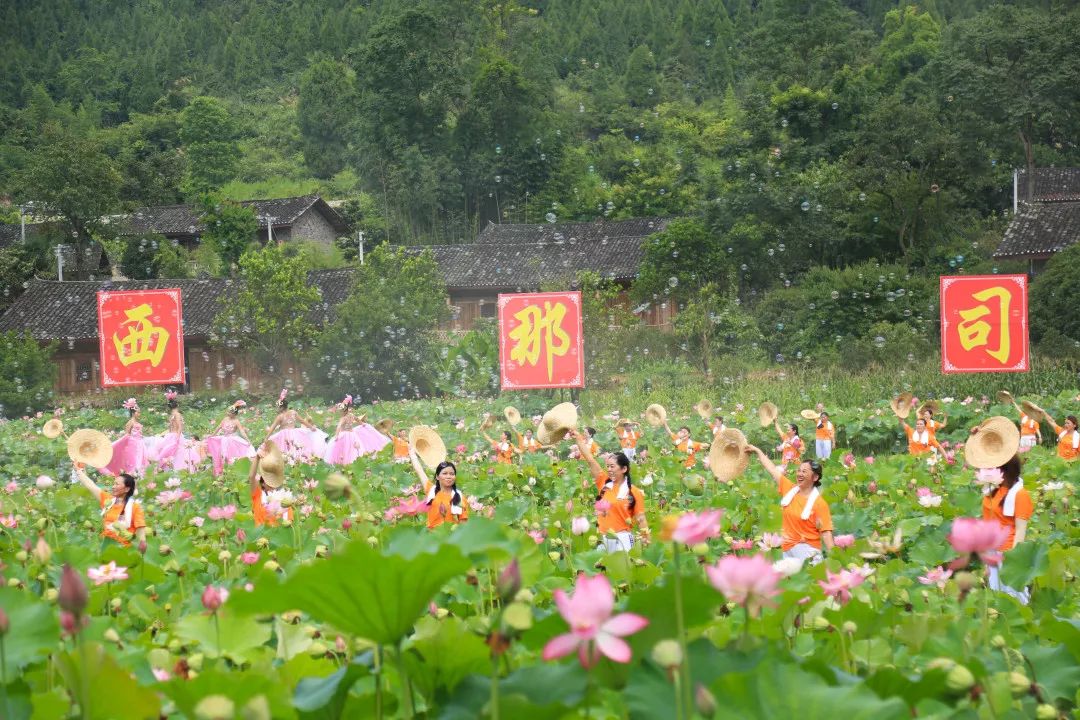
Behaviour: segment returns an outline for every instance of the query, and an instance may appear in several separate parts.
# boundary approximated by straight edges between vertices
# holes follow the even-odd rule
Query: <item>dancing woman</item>
[[[357,416],[352,413],[353,399],[351,395],[347,395],[339,405],[342,410],[342,414],[339,420],[333,437],[327,444],[323,459],[330,464],[349,465],[362,455],[374,453],[383,448],[389,441],[385,436],[365,421],[366,415]]]
[[[309,462],[312,458],[322,457],[325,447],[321,431],[312,423],[298,414],[295,410],[289,409],[287,397],[288,389],[283,389],[276,404],[279,411],[268,430],[268,439],[274,442],[291,461]]]
[[[247,404],[242,400],[237,400],[229,409],[211,436],[206,439],[205,444],[207,452],[212,457],[213,472],[215,476],[221,475],[225,466],[231,464],[242,457],[251,458],[255,457],[256,451],[251,443],[246,429],[239,419],[239,413]]]
[[[1063,426],[1059,426],[1051,415],[1044,411],[1044,415],[1053,428],[1058,440],[1057,447],[1057,452],[1060,457],[1066,460],[1074,460],[1080,457],[1080,432],[1076,415],[1067,416]]]
[[[645,498],[643,492],[632,484],[630,460],[623,452],[610,453],[606,458],[606,469],[602,468],[590,451],[584,433],[574,430],[570,434],[575,441],[581,456],[589,467],[595,481],[598,493],[597,504],[598,529],[603,535],[599,548],[607,552],[628,551],[634,545],[633,526],[636,520],[642,544],[647,546],[651,536],[645,514]]]
[[[706,443],[694,441],[690,438],[690,429],[686,426],[681,426],[676,434],[672,431],[669,424],[665,420],[664,425],[676,447],[676,450],[687,455],[683,466],[688,469],[694,467],[696,463],[696,455],[699,451],[709,448],[710,443]]]
[[[774,426],[781,440],[781,446],[780,446],[782,466],[786,468],[787,465],[798,462],[805,447],[803,442],[799,434],[798,427],[794,424],[788,424],[786,431],[782,430],[777,420],[774,420]]]
[[[456,482],[457,473],[455,464],[448,461],[439,462],[434,471],[434,482],[427,476],[414,449],[410,447],[409,456],[412,466],[425,492],[425,502],[427,506],[427,529],[433,529],[447,522],[456,524],[468,521],[468,505]]]
[[[170,412],[167,429],[163,439],[157,449],[157,469],[160,471],[168,469],[179,471],[196,472],[203,458],[196,443],[191,442],[183,436],[184,426],[184,419],[178,408],[177,391],[169,390],[165,395]]]
[[[112,459],[106,467],[101,469],[102,474],[115,476],[125,473],[135,476],[141,476],[150,462],[142,434],[143,427],[139,420],[142,414],[134,397],[129,399],[121,406],[129,412],[129,418],[126,423],[121,437],[112,443],[113,451]]]
[[[481,433],[490,444],[496,455],[496,462],[500,464],[513,464],[513,459],[515,454],[521,454],[522,450],[513,444],[510,431],[503,431],[501,439],[497,441],[493,439],[485,433]]]
[[[136,488],[136,478],[130,474],[122,473],[115,477],[112,487],[107,491],[101,488],[88,477],[83,463],[76,463],[74,469],[75,477],[94,497],[99,503],[103,527],[101,535],[124,546],[131,545],[127,536],[134,536],[141,543],[145,541],[146,523],[141,503],[134,499]]]

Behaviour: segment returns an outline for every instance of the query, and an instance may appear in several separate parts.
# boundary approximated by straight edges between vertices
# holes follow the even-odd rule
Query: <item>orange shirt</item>
[[[125,546],[130,545],[130,541],[123,538],[113,529],[112,525],[121,518],[124,508],[123,503],[113,502],[106,510],[106,504],[116,499],[111,494],[103,490],[99,490],[99,505],[104,512],[102,517],[104,526],[102,533],[103,537],[112,539]],[[129,502],[130,508],[130,523],[127,530],[134,535],[137,529],[146,527],[144,515],[141,504],[132,498]]]
[[[804,448],[804,444],[799,436],[794,436],[790,438],[782,438],[782,444],[781,448],[782,456],[782,462],[786,464],[793,462],[797,462],[801,456]]]
[[[599,456],[602,451],[602,449],[599,445],[594,439],[590,439],[590,441],[588,449],[590,454],[595,458],[599,457]]]
[[[714,436],[720,433],[725,427],[725,423],[721,420],[715,420],[710,424],[710,428]]]
[[[635,503],[632,515],[629,506],[630,497],[618,498],[618,491],[615,486],[605,487],[609,480],[609,476],[605,471],[593,476],[602,500],[606,501],[610,505],[607,510],[598,514],[598,528],[601,533],[630,531],[632,527],[631,519],[645,514],[644,493],[637,486],[631,486],[629,494],[633,496]]]
[[[686,453],[687,457],[684,463],[685,468],[693,468],[696,463],[696,453],[704,447],[702,443],[694,441],[688,438],[684,440],[680,440],[676,434],[671,433],[671,440],[676,443],[676,448],[679,452]]]
[[[904,429],[908,439],[908,449],[910,454],[914,456],[920,456],[930,452],[931,447],[942,448],[930,430],[925,430],[925,437],[916,437],[916,431],[910,426],[905,423]]]
[[[541,444],[534,436],[526,440],[519,432],[518,436],[521,449],[525,452],[539,452],[542,448]]]
[[[1071,433],[1067,433],[1063,427],[1054,424],[1053,427],[1058,436],[1057,452],[1060,457],[1066,460],[1073,460],[1080,457],[1080,448],[1076,447],[1080,444],[1080,430],[1075,430]]]
[[[820,495],[816,499],[808,519],[802,520],[802,514],[809,496],[798,492],[788,505],[782,508],[782,550],[786,551],[800,543],[805,543],[817,548],[821,548],[820,533],[833,531],[831,515],[828,505]],[[796,485],[785,477],[781,477],[778,483],[779,492],[782,497]]]
[[[1021,436],[1036,436],[1039,429],[1039,422],[1025,414],[1022,414],[1020,424],[1020,430]]]
[[[640,431],[632,429],[628,430],[630,431],[624,430],[619,433],[620,446],[625,449],[634,449],[642,435]]]
[[[938,421],[932,419],[925,422],[927,429],[931,435],[936,437],[936,432],[942,427],[942,423]]]
[[[515,452],[515,448],[511,443],[503,441],[492,442],[492,447],[496,453],[496,462],[504,464],[512,464]]]
[[[392,439],[394,450],[394,458],[409,458],[409,445],[407,440],[395,436]]]
[[[468,506],[463,494],[459,503],[460,513],[454,513],[455,507],[452,503],[453,499],[453,491],[441,490],[435,494],[429,505],[427,516],[427,529],[434,529],[445,522],[460,523],[468,520]],[[429,493],[434,485],[429,481],[425,481],[425,493]]]
[[[272,527],[278,525],[278,518],[267,510],[262,499],[262,490],[258,488],[252,491],[252,510],[254,522],[256,526],[264,525]],[[287,508],[286,513],[290,520],[294,517],[292,508]]]
[[[815,428],[815,439],[820,440],[833,440],[835,437],[835,429],[831,421],[827,421]]]
[[[1030,494],[1023,488],[1018,491],[1015,500],[1015,517],[1005,517],[1003,510],[1003,502],[1009,490],[1000,485],[991,495],[984,496],[982,504],[984,520],[996,520],[1001,526],[1009,529],[1009,535],[1007,539],[998,549],[1003,552],[1012,548],[1015,542],[1016,524],[1016,519],[1029,520],[1033,513],[1033,505]]]

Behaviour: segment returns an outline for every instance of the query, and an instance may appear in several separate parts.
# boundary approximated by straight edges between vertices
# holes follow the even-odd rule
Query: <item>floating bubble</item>
[[[551,212],[547,212],[545,216],[546,221],[553,224],[557,221],[557,217],[555,213]]]
[[[800,206],[802,210],[802,211],[806,212],[810,210],[811,204],[807,201],[804,200],[801,204]]]
[[[833,102],[831,106],[832,109],[834,110],[838,110],[839,106],[840,105],[836,102]]]

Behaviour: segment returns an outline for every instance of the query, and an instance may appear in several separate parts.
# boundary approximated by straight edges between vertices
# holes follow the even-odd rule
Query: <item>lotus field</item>
[[[859,408],[829,408],[840,445],[825,464],[821,494],[831,508],[837,544],[820,565],[803,567],[779,557],[780,506],[776,483],[756,460],[731,484],[718,483],[701,461],[688,471],[665,431],[645,425],[632,482],[643,491],[652,541],[612,555],[598,550],[596,483],[567,440],[553,454],[525,454],[512,465],[498,464],[479,428],[482,411],[503,415],[495,401],[401,402],[356,409],[371,418],[434,425],[445,442],[469,509],[469,521],[428,530],[424,493],[409,465],[393,463],[392,446],[340,469],[321,462],[286,467],[286,486],[296,521],[269,528],[253,524],[246,458],[214,478],[208,463],[197,474],[148,472],[137,484],[149,531],[144,547],[103,540],[99,504],[71,475],[64,442],[41,436],[42,417],[0,425],[0,650],[3,718],[511,718],[846,718],[1076,718],[1080,701],[1080,530],[1075,509],[1080,464],[1061,461],[1048,442],[1023,454],[1023,480],[1036,505],[1024,542],[1005,554],[1000,572],[1003,583],[1030,592],[1028,605],[986,587],[986,564],[1001,561],[969,536],[963,518],[981,518],[982,493],[963,457],[969,428],[990,414],[1015,415],[1011,407],[958,397],[942,401],[950,423],[938,436],[947,451],[936,463],[907,456],[900,427],[884,401]],[[115,435],[127,418],[121,411],[68,408],[61,417],[68,431],[87,426]],[[723,415],[776,460],[778,437],[747,408],[732,406]],[[227,406],[180,400],[190,434],[215,425]],[[600,447],[615,451],[614,408],[586,408],[580,424],[596,426]],[[272,402],[252,403],[241,418],[257,443],[273,416]],[[671,426],[687,425],[696,440],[712,439],[705,424],[688,409],[672,409]],[[554,401],[534,395],[514,398],[527,426]],[[1037,400],[1060,415],[1076,412],[1076,400],[1064,396]],[[146,435],[165,430],[164,410],[143,412]],[[337,415],[309,406],[313,421],[332,432]],[[785,407],[780,420],[797,421],[812,447],[813,425]],[[107,489],[113,480],[89,470],[91,478]],[[636,417],[647,401],[620,410]]]

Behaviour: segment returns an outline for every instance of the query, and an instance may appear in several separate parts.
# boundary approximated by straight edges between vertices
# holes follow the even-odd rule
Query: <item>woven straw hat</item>
[[[389,434],[395,422],[391,419],[387,418],[379,421],[375,424],[375,428],[385,434]]]
[[[108,465],[112,458],[113,448],[107,436],[99,431],[90,429],[80,429],[71,434],[67,441],[68,454],[73,461],[101,469]]]
[[[650,404],[645,411],[645,418],[648,423],[655,427],[663,426],[667,419],[667,411],[662,405],[656,404]]]
[[[911,411],[911,401],[912,397],[911,393],[903,392],[890,401],[890,405],[895,415],[902,419],[907,418]]]
[[[1010,392],[1006,390],[999,390],[997,394],[997,398],[998,402],[1005,403],[1013,403],[1014,399]]]
[[[715,436],[709,451],[709,467],[719,481],[728,482],[742,474],[749,465],[749,456],[745,451],[747,441],[744,435],[740,430],[732,428],[726,428]]]
[[[285,462],[282,452],[273,441],[267,440],[265,444],[266,448],[266,456],[258,459],[258,473],[267,487],[274,489],[282,487],[285,481],[285,476],[284,472]]]
[[[504,409],[504,414],[508,422],[513,426],[518,425],[521,421],[521,415],[517,408],[509,406]]]
[[[1018,428],[1011,420],[1002,416],[996,416],[987,419],[978,427],[978,431],[969,438],[964,448],[966,462],[977,468],[996,468],[1001,466],[1018,453],[1020,436]]]
[[[700,417],[706,420],[710,419],[710,417],[714,409],[712,403],[706,399],[701,399],[694,407]]]
[[[55,439],[64,433],[63,422],[57,418],[53,418],[45,423],[42,429],[42,434],[49,439]]]
[[[928,400],[921,405],[917,410],[917,415],[921,416],[924,412],[929,411],[933,414],[938,414],[940,411],[940,406],[938,402],[934,400]]]
[[[433,469],[446,459],[447,453],[445,443],[435,429],[424,425],[412,426],[409,432],[409,443],[423,463]]]
[[[479,428],[482,431],[488,429],[494,425],[494,419],[490,412],[485,412],[482,417],[482,421]]]
[[[1040,419],[1040,420],[1045,419],[1045,411],[1037,405],[1029,401],[1021,401],[1021,408],[1025,414],[1031,418]]]
[[[809,409],[805,409],[800,412],[800,416],[807,420],[817,420],[819,417],[819,413],[813,410]]]
[[[543,445],[550,445],[559,441],[566,435],[568,431],[576,427],[578,420],[577,407],[572,403],[566,402],[557,405],[549,410],[543,417],[536,433],[537,440]]]
[[[758,409],[759,420],[762,427],[766,427],[773,423],[777,418],[779,413],[779,409],[773,402],[764,402]]]

